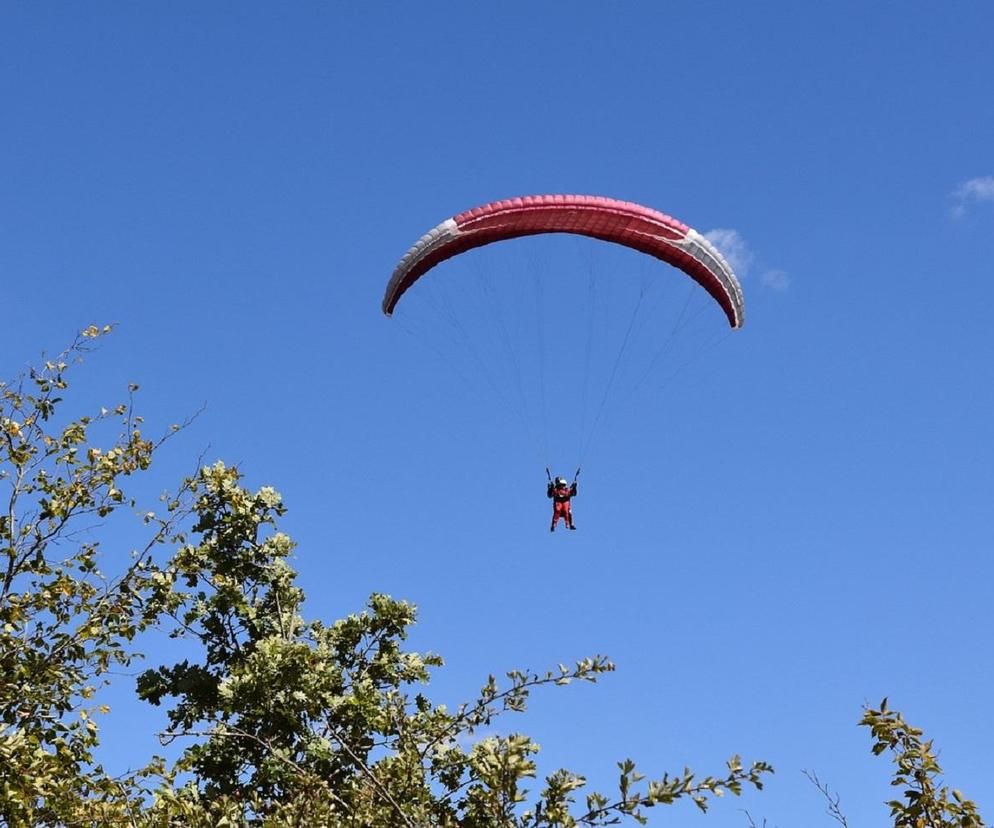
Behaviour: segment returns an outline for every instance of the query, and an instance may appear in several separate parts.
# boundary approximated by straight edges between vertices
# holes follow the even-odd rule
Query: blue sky
[[[447,657],[434,692],[451,703],[470,696],[490,673],[608,653],[620,668],[596,687],[568,688],[536,698],[531,713],[503,727],[531,733],[543,746],[542,771],[567,764],[606,789],[615,781],[614,762],[631,754],[645,770],[718,769],[732,752],[773,762],[778,772],[763,794],[716,805],[709,826],[743,826],[742,806],[774,825],[832,825],[801,769],[813,769],[839,793],[851,824],[883,824],[890,769],[855,724],[862,704],[885,696],[936,739],[950,782],[994,813],[986,756],[994,731],[989,715],[994,402],[989,334],[994,243],[994,9],[986,3],[688,4],[6,4],[0,12],[0,281],[6,333],[0,364],[5,377],[91,323],[121,323],[82,375],[83,402],[114,400],[136,380],[153,429],[209,406],[161,459],[162,484],[190,469],[201,451],[241,464],[251,485],[274,484],[286,497],[309,614],[331,620],[356,609],[374,589],[412,600],[422,609],[413,644]],[[715,236],[741,265],[748,324],[693,359],[672,379],[624,397],[600,429],[585,460],[575,533],[548,535],[543,465],[528,431],[488,383],[465,380],[428,340],[437,328],[414,290],[409,320],[382,318],[378,303],[394,264],[419,235],[453,213],[498,198],[548,191],[602,194],[649,204]],[[537,273],[543,297],[563,293],[550,312],[557,349],[548,356],[553,432],[576,433],[577,384],[566,381],[584,364],[584,330],[567,313],[587,283],[575,273],[593,263],[599,283],[684,285],[662,266],[552,238],[512,244],[438,268],[438,286],[471,303],[463,286],[490,285],[509,303],[529,295],[499,288],[504,274]],[[124,768],[135,750],[154,750],[158,714],[130,702],[122,686],[106,724],[106,762]],[[514,388],[513,368],[473,316],[470,341],[489,348],[497,378]],[[604,330],[624,328],[631,312],[599,300]],[[545,461],[570,472],[577,458],[564,448]],[[147,641],[148,661],[169,657],[165,641]],[[699,320],[706,335],[723,323],[705,308]],[[521,341],[523,371],[534,372],[534,350]],[[651,824],[695,818],[661,810]]]

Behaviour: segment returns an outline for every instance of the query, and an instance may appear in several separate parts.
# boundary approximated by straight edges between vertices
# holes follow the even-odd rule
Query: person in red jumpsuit
[[[577,484],[575,480],[572,484],[568,484],[564,478],[560,477],[548,483],[547,496],[553,500],[553,511],[550,531],[555,531],[558,520],[562,518],[568,529],[572,530],[576,529],[572,516],[570,500],[577,494]]]

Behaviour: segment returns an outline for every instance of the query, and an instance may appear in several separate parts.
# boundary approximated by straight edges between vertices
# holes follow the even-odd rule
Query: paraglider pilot
[[[575,479],[572,484],[568,484],[565,478],[559,477],[554,481],[550,480],[547,489],[547,496],[553,500],[553,511],[550,531],[554,531],[558,521],[561,517],[569,530],[576,530],[572,517],[570,500],[577,494],[577,484]]]

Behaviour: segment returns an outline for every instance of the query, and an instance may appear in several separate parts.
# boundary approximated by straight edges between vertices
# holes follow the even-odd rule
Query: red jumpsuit
[[[575,529],[572,518],[570,501],[577,493],[577,485],[575,481],[570,486],[548,483],[547,496],[553,500],[553,511],[550,531],[554,531],[559,519],[562,518],[569,529]]]

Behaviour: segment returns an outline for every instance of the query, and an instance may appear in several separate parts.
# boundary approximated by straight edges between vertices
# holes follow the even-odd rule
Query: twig
[[[826,783],[822,783],[814,771],[802,770],[804,774],[808,779],[824,796],[828,804],[826,813],[833,817],[844,828],[848,828],[848,823],[846,818],[840,808],[840,797],[838,793],[833,794]]]
[[[366,764],[352,749],[335,728],[331,727],[330,732],[349,756],[359,767],[371,782],[380,795],[390,803],[407,828],[418,828],[410,820],[386,788],[384,788],[373,772]]]

